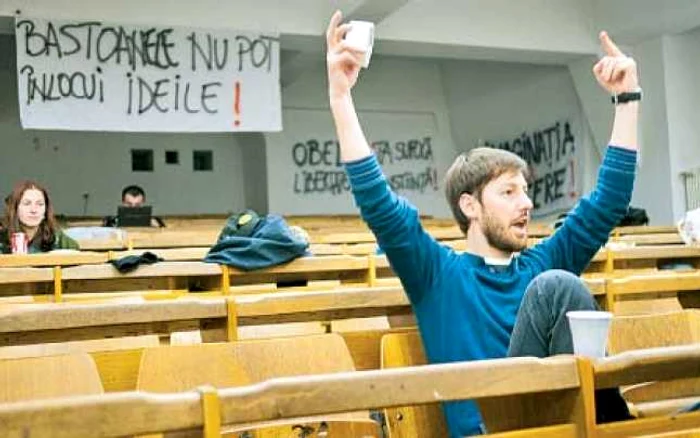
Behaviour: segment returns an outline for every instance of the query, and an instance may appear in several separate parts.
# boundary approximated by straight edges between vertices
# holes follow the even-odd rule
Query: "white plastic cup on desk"
[[[607,342],[609,330],[612,319],[612,313],[603,311],[570,311],[566,313],[569,323],[573,342],[574,354],[591,358],[600,358],[605,356]]]
[[[374,23],[366,21],[350,21],[349,23],[351,27],[345,36],[346,43],[352,48],[359,51],[364,52],[363,65],[364,68],[368,68],[373,49],[374,39]]]

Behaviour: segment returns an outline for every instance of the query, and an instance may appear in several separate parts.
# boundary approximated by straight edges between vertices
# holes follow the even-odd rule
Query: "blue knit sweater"
[[[435,241],[421,226],[416,208],[404,199],[391,191],[375,157],[371,156],[346,165],[354,196],[363,218],[372,230],[403,286],[412,304],[429,362],[438,363],[505,357],[517,313],[526,287],[535,276],[549,269],[563,269],[578,275],[584,270],[601,246],[606,242],[611,231],[625,213],[631,197],[635,172],[636,152],[611,146],[607,151],[600,169],[596,188],[588,197],[582,198],[572,213],[552,236],[514,257],[507,269],[492,269],[482,257],[467,253],[459,253]],[[471,401],[445,403],[444,410],[451,436],[461,436],[479,433],[481,420],[476,404]]]

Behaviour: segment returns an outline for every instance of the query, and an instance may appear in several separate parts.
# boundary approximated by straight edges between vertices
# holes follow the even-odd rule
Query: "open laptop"
[[[118,206],[118,223],[120,227],[151,227],[152,210],[151,206],[132,207]]]

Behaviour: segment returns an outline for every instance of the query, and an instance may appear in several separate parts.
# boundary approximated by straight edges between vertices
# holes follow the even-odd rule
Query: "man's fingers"
[[[612,79],[615,81],[621,81],[634,65],[634,62],[629,58],[615,63],[613,71]]]
[[[326,34],[327,43],[330,48],[337,39],[336,34],[336,29],[341,21],[342,19],[342,14],[338,9],[332,16],[327,29]]]
[[[605,51],[606,55],[615,57],[620,56],[624,56],[623,52],[616,45],[605,31],[602,31],[599,36],[600,41],[602,49]]]
[[[345,40],[341,40],[336,46],[338,54],[339,53],[345,51],[351,52],[357,54],[358,56],[362,56],[365,52],[366,51],[359,50],[356,48],[348,44]]]
[[[624,78],[626,69],[621,65],[617,65],[613,67],[611,76],[611,80],[615,82],[618,82]]]
[[[348,33],[352,26],[348,23],[343,23],[345,24],[342,24],[336,28],[336,41],[335,39],[336,44],[344,42],[344,38],[347,33]]]
[[[604,64],[602,59],[601,59],[594,65],[593,70],[594,74],[598,75],[597,76],[601,74],[603,67]]]
[[[612,71],[613,63],[611,59],[607,57],[602,60],[603,66],[600,73],[600,79],[604,81],[605,82],[609,82]]]
[[[339,55],[339,61],[343,64],[349,66],[354,66],[361,67],[361,55],[349,51],[345,51]]]

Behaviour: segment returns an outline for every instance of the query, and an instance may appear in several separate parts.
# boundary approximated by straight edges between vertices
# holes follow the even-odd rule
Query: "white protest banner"
[[[562,211],[568,211],[577,201],[581,194],[581,181],[578,177],[577,152],[581,148],[574,134],[575,130],[569,120],[554,122],[543,128],[538,128],[530,132],[524,132],[510,140],[504,141],[485,141],[484,146],[508,150],[518,155],[527,162],[530,174],[529,194],[534,206],[532,214],[534,218],[545,216]]]
[[[352,199],[349,182],[341,160],[339,146],[330,112],[326,110],[284,108],[284,117],[288,128],[279,133],[266,135],[266,145],[269,198],[269,206],[272,211],[283,211],[289,214],[357,214],[357,209]],[[425,214],[437,215],[444,212],[446,206],[442,190],[442,176],[445,170],[445,159],[451,158],[445,149],[444,134],[437,129],[434,113],[398,113],[374,111],[368,112],[360,111],[359,115],[371,146],[381,164],[389,183],[394,190],[407,198]]]
[[[124,25],[95,21],[63,21],[19,17],[16,22],[18,89],[22,127],[27,128],[79,130],[201,132],[242,131],[281,131],[281,106],[279,76],[279,36],[274,33],[242,32],[224,29],[209,30],[164,26]]]

